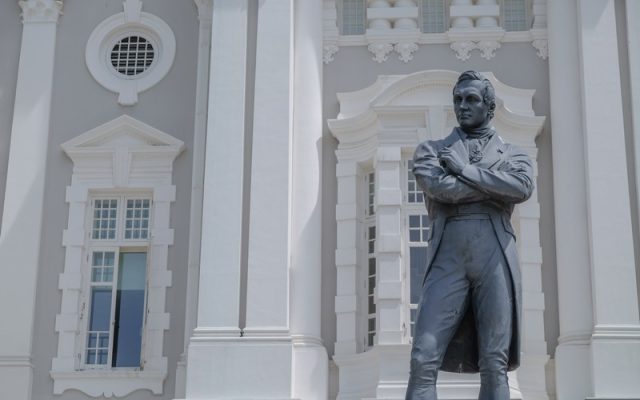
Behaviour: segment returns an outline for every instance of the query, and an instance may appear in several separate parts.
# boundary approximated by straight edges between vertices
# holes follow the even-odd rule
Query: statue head
[[[494,114],[496,104],[494,88],[489,80],[481,74],[475,71],[466,71],[460,75],[453,89],[453,95],[454,109],[458,123],[463,130],[472,130],[487,127]]]

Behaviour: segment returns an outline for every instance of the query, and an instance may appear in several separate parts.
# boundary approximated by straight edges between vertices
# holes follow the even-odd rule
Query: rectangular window
[[[368,173],[366,180],[367,180],[367,215],[371,216],[375,214],[375,173]]]
[[[125,226],[125,239],[148,239],[149,215],[150,199],[127,199]]]
[[[118,199],[96,199],[93,204],[94,208],[93,214],[92,239],[105,239],[110,240],[115,239],[116,229]]]
[[[376,226],[369,226],[367,232],[367,241],[368,245],[367,252],[368,257],[367,274],[367,342],[367,346],[370,347],[374,345],[374,339],[376,331],[376,310],[375,297],[376,275],[376,259],[375,250],[376,230]]]
[[[151,209],[152,203],[149,197],[138,195],[111,196],[92,199],[90,240],[88,244],[89,289],[86,297],[87,310],[85,346],[82,352],[84,365],[90,368],[140,368],[142,361],[143,328],[145,313],[147,270],[147,249],[150,237]]]
[[[409,306],[410,312],[411,336],[415,334],[415,321],[421,294],[423,280],[426,269],[427,243],[430,222],[429,217],[425,214],[411,214],[408,216],[409,258],[409,276],[410,302]]]
[[[527,0],[503,0],[502,9],[502,18],[503,16],[502,27],[507,31],[525,31],[529,30],[529,26],[527,8]]]
[[[420,188],[418,187],[417,182],[413,173],[413,161],[409,160],[407,163],[407,203],[424,203],[424,194]]]
[[[342,35],[361,35],[365,33],[366,27],[366,0],[342,0],[340,12],[341,18],[340,26]]]
[[[91,289],[85,359],[85,365],[95,367],[141,367],[142,334],[144,317],[147,264],[147,253],[142,251],[131,252],[113,250],[109,251],[92,251]]]
[[[447,20],[445,2],[444,0],[420,0],[420,9],[422,32],[427,33],[441,33],[447,31]]]

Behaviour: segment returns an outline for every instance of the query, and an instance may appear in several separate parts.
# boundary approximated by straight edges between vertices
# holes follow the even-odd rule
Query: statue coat
[[[520,330],[522,298],[521,275],[515,241],[515,233],[510,221],[514,205],[528,199],[533,191],[533,167],[530,159],[523,151],[512,145],[504,143],[498,135],[494,134],[484,148],[482,159],[465,167],[459,176],[452,175],[441,165],[438,156],[440,150],[447,147],[455,151],[468,160],[468,152],[462,138],[464,134],[456,127],[451,134],[442,140],[425,141],[417,147],[414,158],[414,174],[419,185],[425,194],[425,203],[432,223],[428,238],[426,277],[439,248],[447,218],[466,211],[472,213],[479,207],[488,213],[498,240],[509,266],[514,295],[513,324],[508,369],[512,370],[518,367],[520,362]],[[441,370],[452,372],[478,372],[478,359],[477,336],[472,307],[469,307],[446,351]]]

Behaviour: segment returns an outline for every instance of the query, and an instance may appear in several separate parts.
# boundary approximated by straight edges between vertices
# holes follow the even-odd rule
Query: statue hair
[[[496,106],[495,90],[489,79],[477,71],[470,70],[462,73],[459,77],[453,89],[453,92],[459,84],[464,81],[475,80],[479,81],[483,83],[482,94],[484,103],[489,106],[488,116],[491,120],[493,118]]]

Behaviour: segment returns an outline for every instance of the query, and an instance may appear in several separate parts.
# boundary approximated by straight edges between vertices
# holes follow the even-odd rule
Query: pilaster
[[[629,186],[627,171],[622,102],[614,0],[585,0],[578,2],[578,22],[579,48],[581,59],[581,86],[582,96],[587,208],[593,312],[593,325],[591,339],[591,369],[593,398],[604,399],[615,397],[640,398],[640,382],[637,378],[640,371],[640,326],[630,207]],[[605,59],[606,63],[598,62]]]
[[[37,275],[39,265],[41,232],[53,77],[56,39],[56,26],[62,7],[62,2],[50,0],[28,0],[18,2],[22,10],[23,29],[12,123],[2,224],[0,232],[0,257],[6,278],[0,284],[0,312],[10,323],[3,324],[0,330],[0,337],[6,338],[0,344],[0,397],[21,400],[29,400],[31,396],[31,383],[33,374],[31,362]]]
[[[548,1],[548,15],[550,96],[552,137],[552,145],[556,241],[556,250],[560,335],[555,357],[557,399],[581,399],[589,396],[591,383],[589,344],[593,320],[590,271],[590,261],[587,216],[586,185],[582,109],[579,99],[581,94],[579,70],[578,33],[576,2]]]
[[[245,147],[247,42],[248,16],[248,0],[217,0],[212,6],[212,22],[208,22],[207,10],[210,2],[198,1],[200,24],[199,84],[209,78],[208,107],[202,91],[198,91],[196,116],[196,141],[205,148],[205,155],[195,149],[194,162],[204,163],[203,171],[202,204],[209,205],[202,208],[202,229],[200,237],[191,238],[190,263],[199,258],[199,281],[191,285],[189,292],[192,296],[197,289],[197,322],[189,343],[186,371],[186,398],[214,397],[225,392],[224,380],[216,381],[213,376],[223,377],[222,371],[227,370],[226,346],[240,339],[240,305],[243,201],[243,187]],[[194,192],[191,197],[197,201],[198,171],[197,165],[194,169]],[[204,36],[210,25],[210,62],[202,56],[207,53],[208,40]],[[207,109],[206,139],[197,132],[205,129],[204,113]],[[239,383],[229,378],[225,384],[232,385]],[[197,270],[189,273],[190,277],[198,276]],[[190,304],[196,303],[195,299],[190,297]],[[198,269],[190,265],[190,270]]]
[[[322,224],[322,129],[323,125],[322,108],[322,19],[318,17],[323,11],[322,1],[296,2],[294,9],[294,42],[293,133],[292,179],[291,266],[291,331],[293,342],[292,397],[307,400],[326,400],[328,393],[328,355],[321,338]]]

